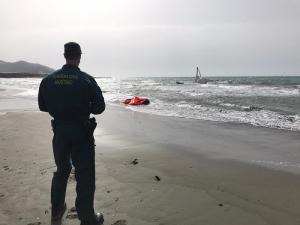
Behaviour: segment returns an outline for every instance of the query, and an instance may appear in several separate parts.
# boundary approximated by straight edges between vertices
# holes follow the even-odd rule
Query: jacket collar
[[[80,68],[74,65],[70,64],[67,64],[63,65],[62,69],[73,70],[80,71]]]

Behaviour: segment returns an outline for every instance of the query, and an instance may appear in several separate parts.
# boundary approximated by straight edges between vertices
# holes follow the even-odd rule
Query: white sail
[[[195,83],[206,84],[209,80],[203,77],[202,76],[200,71],[198,67],[197,68],[195,80]]]
[[[201,74],[199,71],[198,66],[196,72],[195,82],[198,83],[199,79],[201,78]],[[199,74],[200,73],[200,77]]]

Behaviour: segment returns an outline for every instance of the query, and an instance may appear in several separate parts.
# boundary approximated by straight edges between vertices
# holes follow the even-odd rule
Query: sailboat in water
[[[201,73],[198,67],[197,68],[195,80],[195,83],[205,84],[210,81],[209,79],[202,77]]]

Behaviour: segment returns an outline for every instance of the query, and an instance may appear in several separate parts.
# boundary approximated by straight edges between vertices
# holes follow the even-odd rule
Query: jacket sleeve
[[[44,78],[41,82],[39,87],[38,98],[38,104],[40,111],[47,112],[48,112],[45,101],[44,94],[46,79],[48,78]]]
[[[102,94],[102,92],[100,88],[94,78],[91,77],[90,79],[91,83],[90,92],[91,112],[93,114],[101,114],[105,109],[105,103],[104,98]]]

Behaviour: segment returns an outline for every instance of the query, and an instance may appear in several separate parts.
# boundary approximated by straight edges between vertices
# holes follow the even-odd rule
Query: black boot
[[[61,220],[61,219],[63,216],[67,208],[67,206],[65,202],[64,205],[61,207],[53,207],[52,205],[51,216],[52,221],[56,221]]]
[[[96,213],[94,217],[95,218],[89,219],[91,220],[81,221],[81,225],[102,225],[104,222],[104,218],[102,214],[100,213]]]

